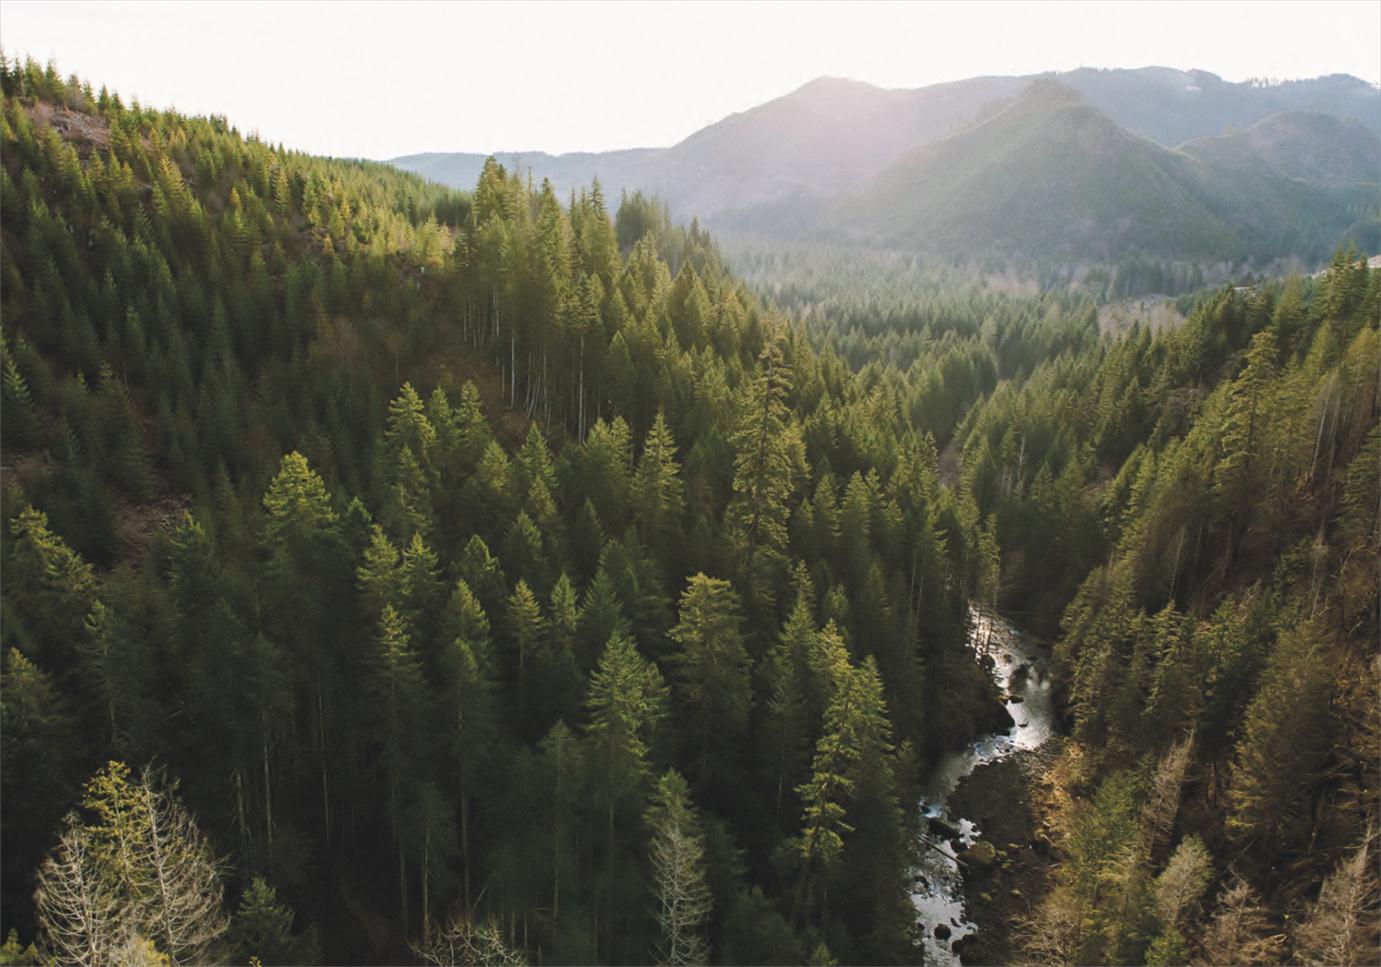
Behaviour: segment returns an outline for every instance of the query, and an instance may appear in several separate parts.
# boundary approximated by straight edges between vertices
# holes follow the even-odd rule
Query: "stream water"
[[[960,961],[952,946],[978,928],[964,915],[962,869],[955,857],[955,843],[963,850],[980,840],[983,831],[971,820],[948,813],[949,798],[961,780],[983,765],[1001,760],[1019,751],[1036,749],[1050,737],[1052,728],[1051,698],[1045,651],[1000,617],[974,610],[971,614],[969,646],[979,653],[993,656],[992,675],[1015,725],[1009,730],[980,737],[963,750],[946,755],[928,778],[921,804],[923,844],[919,864],[913,875],[913,900],[923,932],[926,964],[958,965]],[[937,938],[936,927],[943,925],[949,935]]]

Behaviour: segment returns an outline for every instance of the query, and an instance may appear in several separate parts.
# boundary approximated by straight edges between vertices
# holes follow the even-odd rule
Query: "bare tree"
[[[649,812],[653,833],[650,850],[658,907],[658,918],[663,938],[660,949],[662,963],[671,967],[705,963],[709,957],[704,931],[712,910],[712,898],[705,880],[703,837],[688,799],[686,783],[678,773],[670,770],[659,782],[655,801]]]
[[[1142,811],[1143,826],[1147,832],[1148,847],[1153,851],[1169,841],[1179,809],[1184,781],[1192,760],[1193,744],[1194,740],[1192,734],[1172,746],[1161,759],[1153,778]]]
[[[1353,854],[1342,861],[1324,883],[1319,898],[1295,934],[1297,959],[1307,964],[1348,965],[1381,963],[1381,887],[1378,883],[1375,862],[1369,859],[1369,847],[1373,832],[1369,829],[1363,843]]]
[[[444,926],[427,932],[422,941],[412,945],[413,952],[426,963],[444,967],[526,967],[526,962],[519,951],[509,946],[496,923],[488,920],[478,924],[467,917],[457,917]]]
[[[1156,907],[1161,919],[1168,924],[1183,927],[1197,906],[1213,876],[1211,855],[1197,836],[1190,836],[1181,842],[1171,857],[1166,867],[1155,880]]]
[[[216,942],[228,927],[222,904],[220,865],[191,816],[158,772],[146,769],[138,783],[131,782],[127,765],[113,761],[90,781],[83,805],[94,817],[86,823],[76,814],[70,815],[58,844],[40,868],[35,903],[43,944],[57,962],[83,964],[201,963],[216,958]]]
[[[1018,943],[1025,962],[1052,965],[1072,964],[1076,961],[1088,935],[1086,911],[1072,891],[1063,886],[1057,886],[1040,904],[1030,916],[1018,916],[1014,921]]]
[[[1246,881],[1237,877],[1222,897],[1202,941],[1205,962],[1214,965],[1255,965],[1279,962],[1283,951],[1283,935],[1274,931],[1266,909],[1262,906],[1256,893]]]
[[[69,815],[57,846],[39,868],[34,899],[37,915],[43,931],[43,950],[47,959],[60,963],[93,967],[111,960],[111,952],[119,946],[126,931],[127,918],[113,884],[103,877],[91,848],[90,835],[74,813]]]
[[[228,924],[223,910],[220,865],[189,812],[171,792],[161,791],[162,779],[146,770],[136,794],[145,836],[139,846],[144,866],[149,870],[149,888],[140,912],[147,936],[156,938],[162,949],[174,963],[204,962],[215,941],[226,931]]]
[[[708,952],[702,929],[709,919],[712,901],[703,873],[703,848],[701,837],[688,834],[684,829],[678,827],[658,832],[652,843],[652,857],[660,907],[659,920],[664,937],[663,962],[673,967],[707,962]]]

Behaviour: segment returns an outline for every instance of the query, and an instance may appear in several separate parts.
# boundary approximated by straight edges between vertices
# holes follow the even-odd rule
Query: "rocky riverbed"
[[[1023,760],[1035,761],[1052,733],[1053,717],[1045,651],[1001,618],[974,612],[970,642],[1004,699],[1011,726],[977,739],[966,748],[943,758],[928,778],[922,803],[924,822],[919,862],[914,874],[913,899],[923,937],[928,964],[993,963],[1005,959],[980,953],[988,942],[984,927],[999,911],[1019,912],[1026,897],[1021,878],[1043,865],[1042,847],[1032,836],[1029,792]],[[990,930],[994,945],[1006,944],[1006,930]],[[1003,892],[1006,906],[999,904],[998,891]]]
[[[980,844],[989,847],[966,867],[961,887],[964,912],[975,928],[960,943],[959,952],[962,964],[996,964],[1017,962],[1021,954],[1014,947],[1014,921],[1029,914],[1032,906],[1044,892],[1053,857],[1053,847],[1044,826],[1039,785],[1048,757],[1045,749],[1014,752],[1010,757],[980,766],[962,780],[951,797],[950,809],[971,818],[984,835]]]

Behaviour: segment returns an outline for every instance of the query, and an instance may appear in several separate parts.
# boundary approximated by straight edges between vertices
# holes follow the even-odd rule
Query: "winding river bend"
[[[993,656],[992,678],[1006,700],[1006,706],[1015,724],[1010,730],[981,737],[965,749],[943,757],[927,781],[923,801],[922,854],[914,876],[912,899],[923,931],[926,964],[959,965],[959,956],[953,951],[953,944],[977,930],[964,913],[962,886],[963,868],[954,855],[956,843],[961,850],[971,847],[981,838],[982,830],[968,818],[949,814],[948,801],[960,781],[980,766],[1005,758],[1017,752],[1039,748],[1052,734],[1051,692],[1044,649],[1026,639],[1003,618],[974,610],[971,618],[969,645],[979,653]]]

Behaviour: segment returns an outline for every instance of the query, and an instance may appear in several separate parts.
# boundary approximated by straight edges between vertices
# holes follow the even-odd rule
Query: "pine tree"
[[[823,710],[826,683],[820,679],[817,663],[817,630],[814,623],[814,587],[802,563],[797,568],[797,599],[776,643],[770,650],[762,667],[762,677],[769,697],[763,731],[765,751],[775,777],[775,803],[780,817],[785,793],[797,785],[810,756],[810,737],[814,734]]]
[[[310,964],[320,962],[314,930],[296,936],[293,930],[294,912],[278,899],[277,892],[262,876],[255,876],[242,895],[239,907],[231,921],[228,938],[231,946],[246,963],[255,960],[269,967],[273,965]]]
[[[795,790],[803,803],[802,834],[799,847],[802,859],[793,905],[793,920],[814,905],[815,889],[826,887],[844,853],[844,837],[856,829],[847,819],[848,809],[858,793],[860,763],[878,764],[876,754],[884,750],[887,725],[880,681],[870,659],[860,668],[850,668],[842,651],[834,656],[830,669],[836,691],[825,712],[822,734],[817,744],[811,778]]]
[[[1265,444],[1268,434],[1266,415],[1269,405],[1269,388],[1276,371],[1278,349],[1273,333],[1264,329],[1253,338],[1243,373],[1231,385],[1222,435],[1222,455],[1214,472],[1214,494],[1237,530],[1229,539],[1228,560],[1235,551],[1234,540],[1240,540],[1241,532],[1245,527],[1250,497],[1263,491],[1262,477],[1268,448]]]
[[[766,612],[773,602],[777,572],[783,562],[787,536],[786,528],[794,482],[804,460],[799,439],[790,427],[786,399],[790,388],[789,372],[782,362],[781,348],[773,342],[763,351],[756,374],[746,380],[739,405],[739,420],[732,439],[735,453],[733,497],[726,511],[726,523],[732,539],[752,610]]]
[[[583,683],[577,657],[579,626],[579,601],[574,586],[563,572],[552,589],[546,622],[545,648],[546,652],[540,693],[547,696],[555,717],[564,718],[577,710],[583,691]]]
[[[302,703],[309,711],[322,795],[322,819],[329,840],[332,823],[330,803],[332,748],[328,748],[328,736],[337,734],[328,725],[328,711],[336,708],[327,696],[336,688],[339,650],[327,646],[343,634],[347,619],[339,612],[338,602],[346,598],[351,578],[349,551],[342,537],[339,520],[321,477],[313,471],[300,453],[292,452],[284,457],[262,500],[264,509],[263,544],[269,557],[264,569],[263,593],[266,629],[272,641],[306,665],[307,673]]]
[[[7,615],[7,623],[20,624],[17,637],[26,641],[35,659],[58,668],[71,666],[74,644],[83,640],[83,624],[95,601],[96,583],[93,570],[64,540],[49,528],[47,515],[31,507],[24,507],[11,522],[13,540],[9,548],[10,560],[7,569],[8,600],[16,602],[15,610]]]
[[[673,686],[685,735],[690,739],[697,786],[702,788],[708,779],[719,771],[717,764],[731,757],[747,727],[751,703],[750,660],[742,637],[738,598],[729,582],[697,574],[692,577],[681,599],[678,624],[670,631],[670,637],[680,648],[669,659],[674,672]]]
[[[5,821],[0,831],[0,860],[4,865],[6,882],[21,882],[27,886],[64,809],[72,802],[71,751],[78,730],[71,708],[51,677],[14,647],[5,652],[3,672],[0,676],[0,728],[5,740],[0,745],[0,794],[5,804]]]
[[[679,468],[675,460],[676,446],[663,413],[659,410],[647,435],[632,486],[632,501],[633,517],[640,529],[642,539],[650,548],[665,555],[678,545],[685,505],[683,486],[679,478]]]
[[[641,813],[641,789],[647,777],[647,760],[654,731],[666,715],[667,687],[656,667],[638,654],[630,637],[617,633],[610,638],[592,677],[586,702],[590,716],[591,767],[602,770],[602,796],[606,821],[606,943],[612,943],[616,876],[616,817],[620,810],[636,804],[635,815]]]
[[[1261,837],[1271,850],[1299,841],[1301,832],[1292,828],[1307,807],[1311,789],[1320,776],[1328,751],[1333,687],[1327,662],[1318,643],[1321,637],[1315,627],[1304,625],[1280,637],[1255,699],[1246,713],[1231,779],[1229,828],[1241,836]]]
[[[545,623],[538,600],[525,580],[520,578],[509,597],[506,614],[507,636],[511,651],[511,664],[517,691],[517,711],[520,722],[527,723],[527,704],[529,669],[540,656],[545,629]]]
[[[368,685],[375,722],[377,768],[383,775],[387,792],[387,811],[392,828],[398,864],[400,907],[403,924],[408,924],[408,886],[406,830],[409,793],[412,789],[417,763],[425,760],[425,751],[421,748],[422,734],[420,715],[424,689],[420,664],[411,646],[404,620],[391,604],[386,604],[381,615]]]
[[[479,602],[463,579],[457,583],[442,620],[442,640],[450,645],[443,650],[442,672],[445,694],[446,716],[454,723],[447,745],[455,770],[460,806],[460,847],[465,866],[464,891],[466,905],[470,907],[473,859],[471,851],[471,804],[477,790],[475,778],[493,740],[496,728],[493,700],[494,684],[489,622]]]

